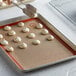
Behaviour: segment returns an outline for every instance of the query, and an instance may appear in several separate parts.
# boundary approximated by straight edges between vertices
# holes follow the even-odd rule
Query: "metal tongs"
[[[25,4],[21,1],[20,0],[21,4],[25,5],[25,7],[23,8],[18,5],[18,4],[13,1],[12,2],[12,3],[23,11],[23,13],[30,17],[37,17],[38,16],[37,11],[37,9],[31,5],[29,4]]]

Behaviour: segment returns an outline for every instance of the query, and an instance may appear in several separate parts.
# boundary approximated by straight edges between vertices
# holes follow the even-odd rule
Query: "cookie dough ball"
[[[7,4],[3,2],[2,1],[2,5],[3,7],[7,6]]]
[[[10,46],[7,46],[5,47],[6,51],[11,52],[15,51],[14,50],[14,48]]]
[[[12,30],[7,33],[9,36],[13,36],[17,34],[16,33],[14,30]]]
[[[27,44],[25,43],[21,43],[19,46],[20,49],[24,49],[27,48]]]
[[[49,35],[47,38],[48,41],[52,41],[54,38],[54,36],[53,35]]]
[[[8,45],[8,41],[4,39],[4,40],[1,41],[0,44],[4,46]]]
[[[22,31],[24,33],[26,33],[30,31],[30,29],[26,27],[27,28],[23,28]]]
[[[0,6],[2,6],[2,4],[3,0],[0,0]]]
[[[35,27],[38,29],[42,29],[43,27],[44,26],[40,23]]]
[[[0,0],[0,2],[3,2],[3,0]]]
[[[18,25],[19,27],[23,27],[25,24],[23,22],[19,22]]]
[[[21,37],[16,37],[16,39],[15,37],[13,41],[19,43],[17,42],[21,42]]]
[[[17,0],[13,0],[14,3],[18,3],[18,1]]]
[[[4,7],[8,5],[7,4],[3,2],[0,2],[0,6]]]
[[[4,38],[3,37],[2,33],[1,35],[0,33],[0,39]]]
[[[4,30],[8,31],[12,29],[11,28],[10,26],[6,26],[5,25]]]
[[[46,35],[50,32],[46,29],[42,29],[41,33],[42,35]]]
[[[30,33],[27,37],[31,39],[35,38],[35,34],[34,33]]]
[[[39,45],[41,43],[40,40],[35,40],[31,43],[34,45]]]

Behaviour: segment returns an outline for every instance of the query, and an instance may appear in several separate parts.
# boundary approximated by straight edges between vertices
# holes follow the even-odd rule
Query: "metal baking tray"
[[[51,0],[49,3],[50,7],[51,6],[56,10],[64,17],[68,20],[75,26],[76,26],[76,8],[75,10],[76,4],[76,0]]]
[[[20,2],[21,1],[17,0],[18,1],[17,4],[20,5],[21,3],[21,2],[25,4],[35,1],[33,0],[24,0]],[[5,6],[0,6],[0,10],[3,9],[9,8],[14,6],[15,5],[11,3]],[[13,1],[14,1],[15,0],[13,0]]]
[[[31,22],[33,20],[38,20],[38,22],[42,23],[45,28],[48,29],[49,33],[53,35],[57,41],[57,42],[55,41],[53,45],[51,43],[51,41],[48,45],[48,43],[45,43],[44,39],[42,45],[42,46],[40,50],[38,50],[39,48],[38,46],[36,51],[36,49],[34,50],[30,50],[33,51],[29,53],[29,56],[31,56],[30,58],[26,57],[28,58],[25,58],[23,57],[24,59],[22,59],[22,61],[18,61],[15,57],[16,56],[13,56],[11,52],[7,52],[4,47],[5,46],[0,45],[0,50],[4,56],[6,56],[9,61],[10,63],[11,61],[11,64],[15,66],[16,69],[26,72],[32,71],[38,69],[49,66],[62,62],[72,59],[76,58],[76,46],[70,41],[59,31],[51,24],[42,16],[38,13],[37,13],[36,9],[32,6],[28,4],[26,8],[26,11],[24,11],[30,18],[24,19],[27,17],[20,17],[4,21],[0,24],[3,24],[0,26],[0,30],[4,29],[2,28],[4,27],[8,25],[8,26],[12,26],[14,27],[17,23],[22,22],[26,22],[24,23],[29,22]],[[24,61],[26,62],[27,60],[28,63],[28,60],[26,59],[28,59],[32,62],[29,62],[29,66],[28,64],[27,65],[27,66],[25,65],[27,64],[25,63],[21,62]],[[57,49],[61,48],[64,47],[64,50],[58,50],[58,51],[57,53]],[[15,55],[19,58],[23,56],[22,54],[18,54],[21,56],[18,57],[16,53]],[[54,59],[58,58],[59,59],[51,61],[54,57]],[[30,59],[32,58],[37,58],[38,60],[35,59],[35,60]],[[32,67],[31,68],[30,66],[31,65],[36,65]],[[44,52],[43,48],[46,49],[45,52]],[[40,37],[42,40],[42,37],[41,36],[37,36]],[[51,48],[51,44],[53,46]],[[57,45],[54,44],[57,43]],[[50,49],[53,48],[53,50]],[[62,53],[65,52],[65,54]],[[27,56],[25,55],[24,55],[25,57]],[[67,56],[64,55],[69,55]],[[29,68],[27,68],[27,67],[28,66]],[[37,54],[38,52],[38,56]],[[32,56],[30,55],[34,55]],[[57,57],[61,57],[59,58]],[[40,60],[41,58],[41,62]],[[66,49],[68,50],[65,50]],[[53,52],[55,53],[52,53]]]

